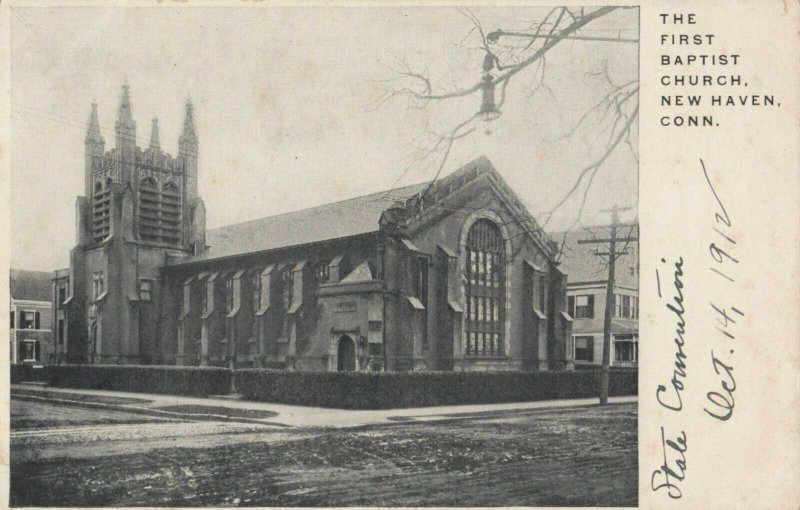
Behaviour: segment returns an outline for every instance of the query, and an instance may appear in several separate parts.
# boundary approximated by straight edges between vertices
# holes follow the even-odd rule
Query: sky
[[[478,94],[412,109],[402,98],[381,102],[386,90],[403,86],[396,73],[405,65],[427,74],[438,91],[476,84],[483,56],[472,21],[453,7],[275,8],[11,8],[11,201],[12,221],[11,264],[14,268],[52,270],[69,266],[68,252],[75,244],[75,203],[84,186],[84,139],[92,100],[96,100],[107,151],[114,146],[113,130],[122,84],[128,81],[139,146],[148,146],[151,118],[158,116],[162,149],[176,155],[187,97],[193,101],[199,141],[199,188],[206,205],[209,229],[432,179],[440,161],[415,162],[429,130],[443,134],[476,112],[481,102]],[[606,61],[610,74],[618,84],[638,77],[638,44],[581,41],[564,41],[547,54],[545,88],[533,89],[538,77],[532,67],[512,80],[500,119],[455,142],[442,169],[442,176],[485,154],[536,218],[556,204],[573,185],[580,171],[601,153],[609,132],[590,123],[566,137],[592,105],[608,92],[607,86],[588,74]],[[629,147],[621,145],[599,171],[588,194],[582,224],[593,225],[608,220],[600,211],[612,205],[637,206],[638,164]],[[525,30],[550,8],[476,8],[471,11],[486,29]],[[631,9],[617,12],[586,27],[585,35],[638,38],[638,11]],[[577,218],[580,199],[576,196],[559,209],[547,230],[567,229]]]

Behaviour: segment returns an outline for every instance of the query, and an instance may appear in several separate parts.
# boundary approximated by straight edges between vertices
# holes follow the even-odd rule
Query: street
[[[460,416],[456,419],[427,422],[412,422],[343,429],[275,426],[250,423],[176,420],[118,411],[70,407],[13,399],[12,404],[11,471],[11,506],[338,506],[361,505],[396,506],[637,505],[637,404],[526,411],[506,411]]]

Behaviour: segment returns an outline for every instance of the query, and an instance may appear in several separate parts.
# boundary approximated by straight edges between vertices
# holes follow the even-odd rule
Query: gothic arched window
[[[289,316],[287,312],[291,309],[293,300],[293,286],[294,282],[293,273],[294,265],[289,265],[281,271],[281,280],[282,290],[281,295],[283,303],[283,307],[284,311],[282,319],[282,334],[284,338],[288,338],[290,333],[289,328]]]
[[[254,315],[261,307],[261,273],[257,268],[251,271],[250,279],[251,301],[252,308]]]
[[[465,287],[466,293],[465,354],[475,356],[502,356],[505,307],[505,283],[504,279],[505,257],[505,243],[499,228],[495,223],[487,219],[479,219],[471,227],[468,233],[466,243],[466,256]]]

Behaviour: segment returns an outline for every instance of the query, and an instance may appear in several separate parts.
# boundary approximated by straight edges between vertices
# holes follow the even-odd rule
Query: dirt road
[[[147,422],[131,427],[123,422],[105,423],[85,409],[93,431],[67,431],[56,419],[49,429],[14,429],[11,444],[11,503],[15,506],[203,506],[333,506],[356,505],[400,506],[637,505],[636,405],[628,405],[541,411],[533,413],[503,413],[438,423],[403,423],[350,430],[316,429],[282,429],[235,423]],[[25,413],[37,412],[32,403],[12,402],[18,424]],[[70,429],[82,428],[71,421]]]

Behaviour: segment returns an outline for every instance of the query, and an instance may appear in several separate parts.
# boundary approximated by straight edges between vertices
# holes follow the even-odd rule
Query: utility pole
[[[625,236],[621,238],[617,236],[619,225],[619,213],[632,209],[628,207],[620,208],[616,204],[610,209],[605,209],[600,212],[611,214],[610,237],[602,239],[589,239],[579,240],[577,244],[608,244],[608,252],[595,252],[595,256],[608,257],[608,275],[607,279],[603,337],[603,350],[599,389],[599,405],[607,405],[608,396],[610,363],[610,347],[612,316],[615,303],[614,289],[615,281],[615,262],[622,255],[626,254],[628,250],[617,251],[617,243],[622,242],[638,241],[637,237]]]

